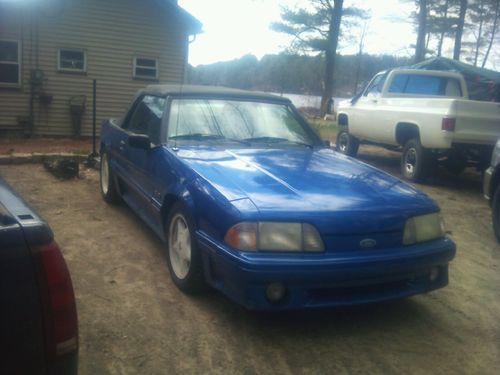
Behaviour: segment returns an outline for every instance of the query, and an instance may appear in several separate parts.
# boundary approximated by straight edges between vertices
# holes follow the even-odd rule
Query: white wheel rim
[[[347,133],[343,133],[340,135],[339,144],[340,150],[344,152],[347,150],[348,144],[349,142],[348,135]]]
[[[106,154],[102,154],[102,163],[100,173],[101,188],[104,194],[107,194],[109,189],[109,168]]]
[[[171,219],[169,230],[169,256],[173,272],[178,279],[184,279],[189,272],[191,260],[191,239],[189,229],[185,219],[182,214],[177,214]]]
[[[413,176],[417,162],[417,154],[415,149],[414,148],[410,148],[407,152],[405,158],[405,166],[406,172],[408,176]]]

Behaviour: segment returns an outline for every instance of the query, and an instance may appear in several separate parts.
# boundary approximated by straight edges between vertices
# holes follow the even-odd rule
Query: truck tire
[[[347,130],[341,130],[337,133],[336,144],[336,149],[343,154],[353,157],[357,154],[359,146],[359,140],[353,136],[349,134]]]
[[[428,174],[430,155],[429,151],[422,147],[419,138],[412,138],[406,142],[405,146],[404,146],[401,158],[401,172],[404,178],[412,182],[422,182]]]
[[[492,218],[494,233],[498,242],[500,243],[500,184],[496,189],[496,190],[493,197],[492,210]]]

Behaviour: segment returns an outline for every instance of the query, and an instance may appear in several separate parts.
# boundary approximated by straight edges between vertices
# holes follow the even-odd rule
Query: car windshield
[[[316,142],[314,136],[297,118],[290,108],[284,104],[249,101],[214,99],[174,99],[171,104],[168,125],[168,140],[203,141],[230,141],[250,145],[255,143],[278,144],[289,144],[311,146]]]

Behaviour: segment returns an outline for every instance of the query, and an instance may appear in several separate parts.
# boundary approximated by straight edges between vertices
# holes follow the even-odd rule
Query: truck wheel
[[[421,182],[426,176],[428,172],[429,162],[430,156],[429,151],[422,146],[418,138],[412,138],[405,144],[401,158],[401,172],[404,178],[413,182]]]
[[[359,146],[359,140],[351,135],[349,134],[347,130],[340,130],[337,135],[336,142],[336,147],[338,151],[346,155],[354,157],[357,154]]]
[[[498,242],[500,243],[500,184],[496,189],[496,190],[493,197],[492,212],[492,218],[494,233]]]
[[[120,197],[117,190],[114,177],[109,165],[109,158],[106,152],[101,152],[100,171],[100,186],[101,194],[103,198],[107,203],[114,204],[118,204],[120,201]]]

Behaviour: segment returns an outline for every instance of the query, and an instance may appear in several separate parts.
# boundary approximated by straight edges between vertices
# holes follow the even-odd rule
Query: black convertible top
[[[148,94],[167,96],[204,97],[237,98],[254,100],[273,101],[277,101],[289,104],[292,102],[287,98],[261,92],[242,90],[217,86],[186,85],[176,84],[168,84],[162,85],[156,84],[154,85],[149,85],[144,89],[139,92],[139,95]]]

